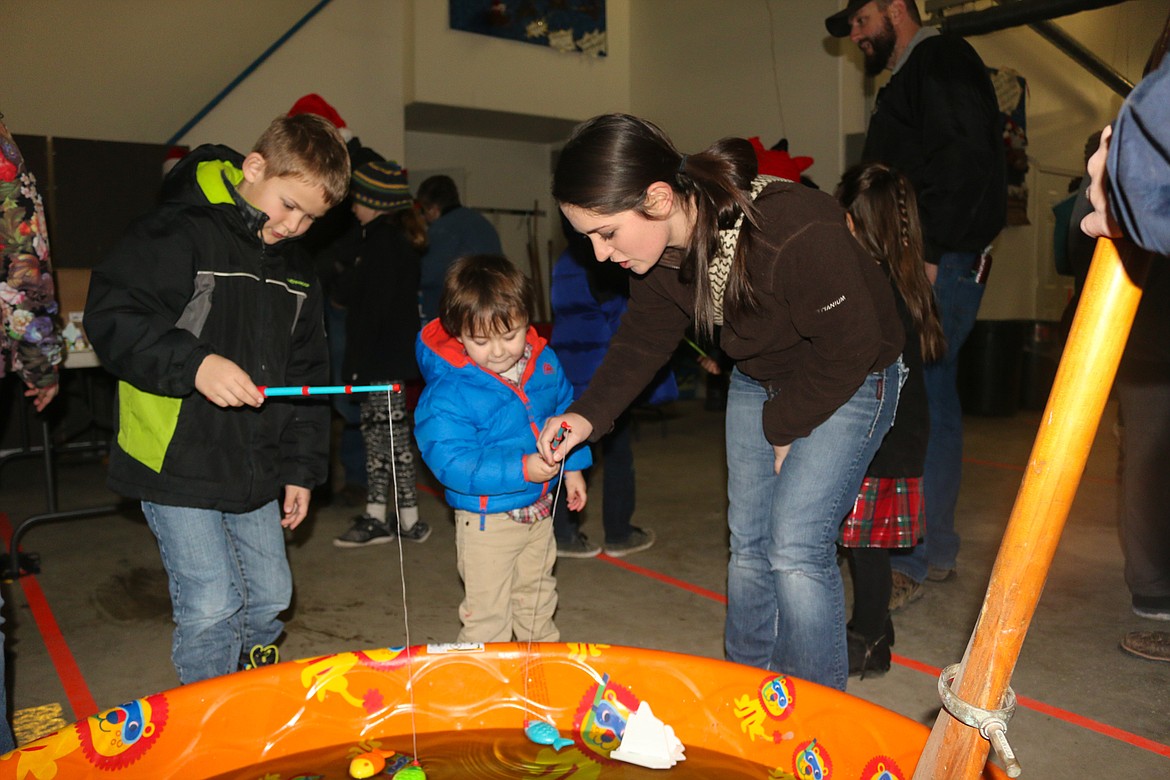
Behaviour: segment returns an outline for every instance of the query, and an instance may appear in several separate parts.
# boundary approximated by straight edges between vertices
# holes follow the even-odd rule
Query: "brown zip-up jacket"
[[[756,199],[760,230],[745,223],[740,240],[751,239],[747,266],[759,305],[751,311],[725,312],[720,345],[743,373],[761,382],[769,391],[762,422],[767,441],[782,446],[807,435],[854,395],[868,373],[884,369],[900,356],[905,338],[888,277],[847,231],[843,210],[826,194],[795,183],[779,181],[766,187]],[[659,262],[648,274],[632,279],[630,305],[590,386],[569,410],[585,417],[594,427],[592,439],[599,439],[674,353],[692,318],[694,303],[693,286],[680,280],[678,270]]]

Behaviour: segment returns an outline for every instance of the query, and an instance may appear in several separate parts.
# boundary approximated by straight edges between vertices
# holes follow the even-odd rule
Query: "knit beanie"
[[[355,170],[351,178],[351,197],[356,202],[380,212],[391,212],[413,207],[413,199],[408,185],[407,172],[392,160],[371,162],[362,165]]]

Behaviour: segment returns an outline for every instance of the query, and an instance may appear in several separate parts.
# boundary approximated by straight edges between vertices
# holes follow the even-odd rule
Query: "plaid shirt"
[[[551,516],[553,503],[553,494],[550,492],[529,506],[511,510],[506,513],[513,521],[523,524],[531,524]],[[522,377],[531,356],[532,348],[529,343],[525,348],[524,353],[513,368],[509,370],[508,375],[500,374],[501,379],[514,387],[519,388],[519,382],[510,377]]]

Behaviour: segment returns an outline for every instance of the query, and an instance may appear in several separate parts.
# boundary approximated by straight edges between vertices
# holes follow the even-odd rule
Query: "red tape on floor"
[[[98,708],[73,655],[54,616],[44,593],[35,575],[26,575],[18,580],[52,662],[61,681],[75,719],[79,720],[98,712]],[[1059,720],[1165,757],[1170,757],[1170,747],[1140,736],[1028,697],[1017,696],[1018,704]],[[607,563],[725,605],[727,597],[722,594],[620,559],[602,554],[598,559]],[[893,662],[937,679],[942,670],[894,653]],[[0,535],[11,540],[12,528],[6,514],[0,512]],[[424,492],[433,493],[430,489],[423,488]]]
[[[1170,746],[1155,741],[1030,698],[1017,695],[1017,706],[1025,707],[1074,726],[1082,728],[1165,757],[1170,757]],[[726,605],[727,596],[630,563],[623,559],[615,558],[602,554],[597,559],[639,575],[644,576]],[[892,654],[892,662],[937,679],[941,673],[941,669],[898,654]]]
[[[51,660],[55,668],[73,712],[74,720],[80,720],[97,713],[98,708],[78,665],[66,641],[36,576],[31,574],[17,579]],[[3,545],[7,550],[7,541],[12,538],[13,529],[6,514],[0,512],[0,533],[5,541]]]

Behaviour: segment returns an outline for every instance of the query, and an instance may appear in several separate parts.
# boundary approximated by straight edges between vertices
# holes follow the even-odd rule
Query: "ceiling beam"
[[[1127,0],[1019,0],[1015,3],[996,0],[1000,5],[987,9],[942,16],[940,26],[943,31],[962,36],[980,35],[1026,25],[1055,46],[1123,98],[1131,92],[1135,84],[1052,22],[1053,18],[1120,4]],[[927,4],[928,11],[936,12],[947,4],[947,0]]]

